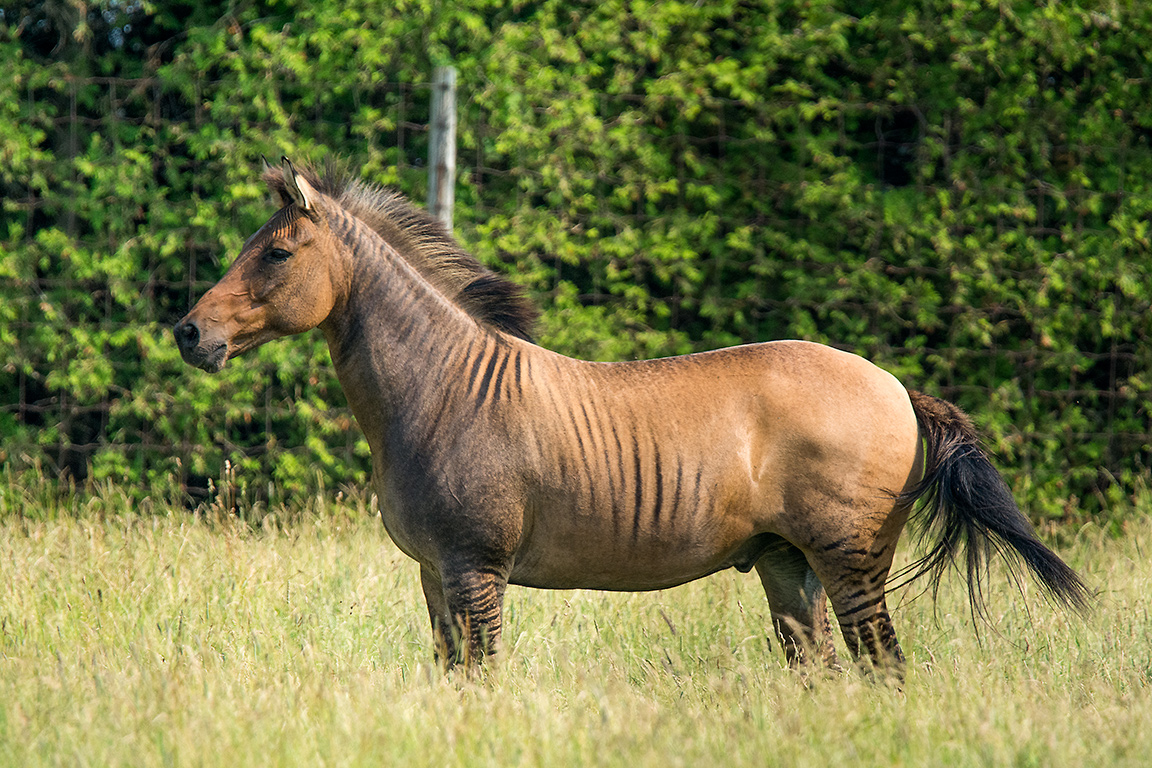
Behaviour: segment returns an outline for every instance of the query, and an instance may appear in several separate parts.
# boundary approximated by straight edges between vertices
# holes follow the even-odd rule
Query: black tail
[[[1091,593],[1079,576],[1039,540],[1026,516],[1020,511],[1008,488],[982,448],[972,423],[959,408],[943,400],[910,390],[909,396],[926,442],[925,474],[921,481],[902,495],[907,502],[923,501],[923,506],[911,517],[921,543],[929,543],[929,553],[911,565],[909,581],[928,574],[934,592],[947,566],[954,563],[962,546],[965,550],[970,601],[975,614],[984,615],[982,580],[991,551],[1001,551],[1013,564],[1013,555],[1023,561],[1052,599],[1082,612],[1088,610]]]

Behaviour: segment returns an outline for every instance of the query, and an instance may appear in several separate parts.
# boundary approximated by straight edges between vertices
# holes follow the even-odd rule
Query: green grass
[[[1068,536],[1063,553],[1102,593],[1096,613],[1086,622],[1048,606],[1029,583],[1023,596],[996,570],[988,596],[993,624],[976,637],[959,577],[949,579],[938,600],[894,596],[894,618],[910,663],[903,692],[847,674],[806,684],[784,666],[779,648],[769,642],[767,605],[755,576],[726,572],[678,589],[641,595],[509,589],[504,648],[497,665],[480,678],[442,677],[431,664],[430,639],[415,566],[394,548],[362,498],[327,503],[320,499],[249,525],[216,515],[209,521],[158,502],[134,513],[126,496],[110,488],[53,507],[49,496],[0,497],[0,596],[0,765],[223,765],[491,765],[709,766],[714,765],[1146,765],[1152,752],[1152,623],[1150,619],[1152,522],[1134,517],[1121,539],[1090,528]]]

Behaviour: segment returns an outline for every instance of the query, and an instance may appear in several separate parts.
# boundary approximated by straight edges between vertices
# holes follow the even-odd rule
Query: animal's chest
[[[426,462],[415,458],[405,461],[387,461],[374,453],[373,484],[376,492],[381,518],[386,531],[398,548],[410,557],[424,564],[433,564],[442,550],[445,524],[444,503],[436,489],[429,487],[429,472],[418,471]]]
[[[398,493],[396,487],[385,478],[378,476],[374,484],[376,490],[381,518],[386,531],[398,548],[411,558],[420,561],[427,561],[433,548],[430,536],[417,525],[413,505],[403,494]]]
[[[511,560],[520,540],[523,523],[523,489],[514,471],[497,472],[479,462],[473,463],[469,472],[451,462],[426,465],[435,467],[436,471],[427,471],[425,462],[421,461],[419,473],[411,466],[393,463],[386,471],[377,471],[375,483],[382,521],[390,537],[405,554],[437,571],[446,560],[473,560],[498,565]]]

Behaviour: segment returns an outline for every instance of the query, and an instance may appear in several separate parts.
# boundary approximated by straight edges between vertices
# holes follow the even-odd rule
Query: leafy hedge
[[[806,337],[861,352],[916,387],[951,398],[974,415],[1016,491],[1037,517],[1106,510],[1147,483],[1152,432],[1149,428],[1152,174],[1152,5],[908,0],[866,3],[816,2],[376,2],[93,3],[87,6],[44,1],[6,10],[0,25],[0,57],[11,77],[0,77],[0,377],[0,459],[14,466],[33,463],[150,487],[176,479],[193,491],[230,459],[241,477],[295,491],[316,482],[363,482],[369,465],[318,334],[267,346],[215,378],[183,366],[166,332],[272,209],[257,181],[260,154],[318,159],[335,153],[361,166],[363,175],[423,199],[429,75],[436,64],[455,64],[460,85],[457,233],[481,258],[527,285],[543,304],[542,342],[563,352],[598,359],[648,357],[771,338]]]

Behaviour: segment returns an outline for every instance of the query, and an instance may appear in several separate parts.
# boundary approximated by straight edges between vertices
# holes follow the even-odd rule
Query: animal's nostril
[[[197,325],[193,322],[189,321],[177,325],[174,330],[174,334],[179,345],[185,348],[193,348],[199,343],[200,333]]]

